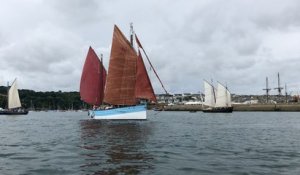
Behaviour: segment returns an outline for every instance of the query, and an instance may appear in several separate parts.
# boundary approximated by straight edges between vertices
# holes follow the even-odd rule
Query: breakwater
[[[283,103],[281,104],[234,104],[233,106],[233,110],[236,111],[254,111],[252,112],[259,111],[266,111],[264,112],[273,111],[289,111],[291,112],[296,111],[300,111],[300,103],[296,103],[290,104]],[[202,111],[202,105],[172,105],[170,106],[163,106],[162,110],[163,109],[165,111]]]
[[[233,110],[236,111],[267,111],[284,111],[288,112],[289,111],[291,112],[296,111],[300,111],[300,104],[296,103],[294,104],[257,104],[237,105],[233,105]]]

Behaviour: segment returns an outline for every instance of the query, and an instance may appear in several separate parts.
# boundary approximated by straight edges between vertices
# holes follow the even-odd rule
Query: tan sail
[[[226,87],[225,87],[219,83],[218,82],[217,89],[216,102],[215,107],[227,107],[227,91]]]
[[[8,92],[8,107],[9,109],[21,107],[21,104],[18,91],[17,84],[17,79],[15,79],[10,88]]]
[[[111,52],[107,77],[105,90],[104,95],[104,102],[114,105],[135,105],[137,102],[135,95],[136,75],[137,58],[137,54],[131,46],[129,42],[115,24],[114,29]]]
[[[218,82],[217,90],[217,94],[215,107],[231,107],[231,95],[227,88],[221,84],[219,83]]]

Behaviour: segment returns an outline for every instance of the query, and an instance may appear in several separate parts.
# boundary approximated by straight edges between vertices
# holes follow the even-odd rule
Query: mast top
[[[282,86],[281,88],[280,82],[280,78],[279,71],[277,75],[278,79],[278,87],[273,89],[277,90],[276,89],[278,90],[278,94],[279,96],[282,95],[281,91],[283,88]]]
[[[134,32],[133,28],[133,24],[131,21],[130,26],[130,42],[132,48],[133,46],[133,42]]]

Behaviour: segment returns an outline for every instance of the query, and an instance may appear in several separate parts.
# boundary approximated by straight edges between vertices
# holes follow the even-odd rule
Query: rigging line
[[[149,59],[144,49],[142,48],[143,51],[148,61],[152,68],[152,69],[159,81],[166,94],[169,94],[165,88],[162,82],[157,73]]]
[[[144,54],[145,54],[146,57],[149,63],[152,68],[152,69],[159,81],[166,94],[169,94],[165,88],[162,82],[153,66],[149,58],[144,49],[139,41],[139,39],[138,39],[136,34],[135,33],[136,42],[137,40],[138,47],[142,49]]]

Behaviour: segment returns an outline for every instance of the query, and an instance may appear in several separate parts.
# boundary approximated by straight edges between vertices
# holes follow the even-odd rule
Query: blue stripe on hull
[[[144,105],[136,105],[138,106],[134,106],[126,107],[116,108],[105,110],[90,110],[89,113],[91,116],[91,117],[96,116],[104,116],[117,115],[129,113],[133,113],[137,112],[146,111],[146,106]]]

